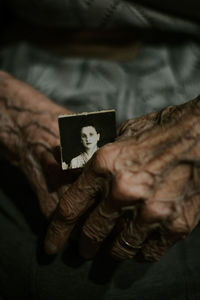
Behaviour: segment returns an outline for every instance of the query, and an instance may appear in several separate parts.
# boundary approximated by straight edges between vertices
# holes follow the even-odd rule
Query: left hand
[[[45,216],[49,218],[55,210],[61,196],[67,189],[69,185],[69,178],[71,183],[74,178],[68,176],[61,170],[60,165],[55,159],[54,151],[59,144],[59,133],[57,117],[61,114],[70,114],[70,111],[54,103],[44,95],[26,83],[21,81],[0,70],[0,151],[11,163],[16,165],[23,171],[35,192],[38,198],[41,210]]]
[[[56,253],[64,244],[68,238],[72,229],[81,215],[85,213],[92,205],[96,206],[89,215],[82,229],[82,236],[80,242],[80,250],[87,259],[94,256],[105,239],[112,234],[112,244],[109,249],[114,257],[122,259],[131,258],[137,253],[141,253],[146,260],[157,260],[178,240],[185,237],[196,225],[200,218],[200,187],[199,183],[200,175],[200,123],[199,119],[200,111],[199,98],[180,106],[168,107],[160,112],[151,114],[128,121],[119,128],[119,136],[118,140],[99,149],[88,163],[80,177],[67,191],[63,196],[56,211],[46,237],[45,246],[47,253]],[[96,197],[101,192],[104,198],[100,203],[96,203]]]

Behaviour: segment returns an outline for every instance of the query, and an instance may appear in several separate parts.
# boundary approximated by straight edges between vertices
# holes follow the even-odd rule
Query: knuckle
[[[179,218],[173,222],[168,226],[169,230],[175,234],[185,237],[183,236],[186,236],[191,233],[192,229],[193,231],[193,226],[189,225],[191,224],[186,223],[182,220]]]
[[[131,259],[135,256],[138,251],[139,250],[133,249],[127,249],[126,247],[122,246],[119,240],[116,240],[112,246],[110,253],[113,258],[118,260],[121,261],[129,259]]]
[[[127,179],[127,175],[126,172],[121,172],[117,177],[113,185],[112,193],[113,193],[114,198],[119,199],[123,199],[127,197],[125,196],[130,196],[129,189],[129,183]]]
[[[146,203],[143,209],[143,214],[142,212],[143,219],[145,219],[147,221],[164,221],[172,217],[174,209],[174,207],[173,203],[166,203],[161,201],[159,202],[154,201],[156,202],[150,203]]]
[[[59,235],[62,230],[62,226],[58,223],[56,222],[52,222],[50,226],[50,230],[51,236],[53,233],[53,236],[59,236]]]
[[[62,203],[58,208],[56,214],[57,219],[62,223],[67,224],[71,224],[76,222],[77,218],[77,214],[75,208],[71,207],[70,206],[68,202],[68,204]]]
[[[98,173],[106,173],[112,170],[113,161],[114,157],[113,153],[116,149],[116,147],[113,142],[100,148],[94,155],[93,164],[94,170]]]
[[[123,170],[117,174],[114,181],[113,180],[112,191],[112,196],[116,199],[121,200],[125,203],[124,201],[128,201],[128,203],[138,201],[138,200],[143,201],[148,193],[149,193],[149,188],[143,184],[138,183],[137,181],[137,177],[135,180],[136,175],[131,172]]]
[[[137,119],[133,119],[135,120],[127,120],[121,123],[118,129],[117,130],[117,135],[119,139],[122,136],[120,135],[126,136],[130,136],[131,134],[131,130],[132,132],[131,128],[135,123]]]

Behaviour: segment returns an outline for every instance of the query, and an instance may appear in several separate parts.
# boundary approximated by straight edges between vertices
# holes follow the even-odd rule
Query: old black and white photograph
[[[105,110],[101,111],[76,114],[68,115],[62,115],[58,118],[60,134],[61,155],[62,165],[62,170],[72,169],[83,168],[96,151],[101,147],[106,144],[114,141],[116,136],[115,110]]]

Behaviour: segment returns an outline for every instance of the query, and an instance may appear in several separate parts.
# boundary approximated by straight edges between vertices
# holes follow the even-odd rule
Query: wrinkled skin
[[[19,167],[26,175],[30,183],[38,197],[41,209],[45,216],[49,218],[56,208],[60,198],[68,187],[68,179],[64,177],[59,164],[55,161],[54,150],[59,144],[59,134],[57,120],[58,115],[63,114],[69,114],[69,111],[53,103],[46,97],[27,84],[15,79],[4,72],[0,72],[0,151],[11,163]]]
[[[146,260],[157,260],[178,240],[187,236],[197,224],[200,218],[199,152],[200,123],[199,119],[200,109],[200,102],[199,98],[177,107],[169,107],[157,113],[153,113],[125,122],[118,130],[118,137],[116,141],[99,149],[88,163],[77,180],[70,187],[68,175],[62,171],[55,159],[54,150],[59,143],[57,120],[57,115],[70,112],[53,103],[34,89],[2,72],[0,76],[0,139],[1,150],[10,161],[19,166],[28,178],[38,197],[42,211],[49,218],[53,215],[45,241],[45,248],[47,253],[52,254],[60,250],[66,242],[74,226],[88,209],[93,207],[83,226],[80,241],[80,251],[84,257],[89,258],[94,256],[105,239],[110,236],[109,249],[112,255],[118,259],[128,259],[140,253]]]
[[[46,238],[46,250],[50,253],[54,253],[60,249],[68,238],[72,228],[79,218],[94,202],[98,192],[102,191],[103,199],[90,214],[83,227],[80,243],[80,251],[85,258],[90,258],[94,256],[104,240],[112,234],[112,242],[110,246],[111,255],[119,259],[127,259],[139,254],[147,260],[157,260],[178,240],[186,237],[196,225],[200,218],[200,188],[199,181],[200,171],[199,167],[200,157],[200,139],[199,98],[185,104],[175,107],[169,107],[158,113],[153,113],[134,120],[130,120],[121,125],[118,131],[119,136],[116,142],[102,147],[92,158],[77,181],[70,187],[62,199],[51,223]]]

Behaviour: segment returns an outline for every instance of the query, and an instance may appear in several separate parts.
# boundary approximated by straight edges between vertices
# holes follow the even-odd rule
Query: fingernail
[[[46,253],[52,255],[52,254],[56,254],[58,250],[57,249],[57,248],[52,242],[48,241],[46,242],[45,243],[45,247],[44,245],[45,251]]]

